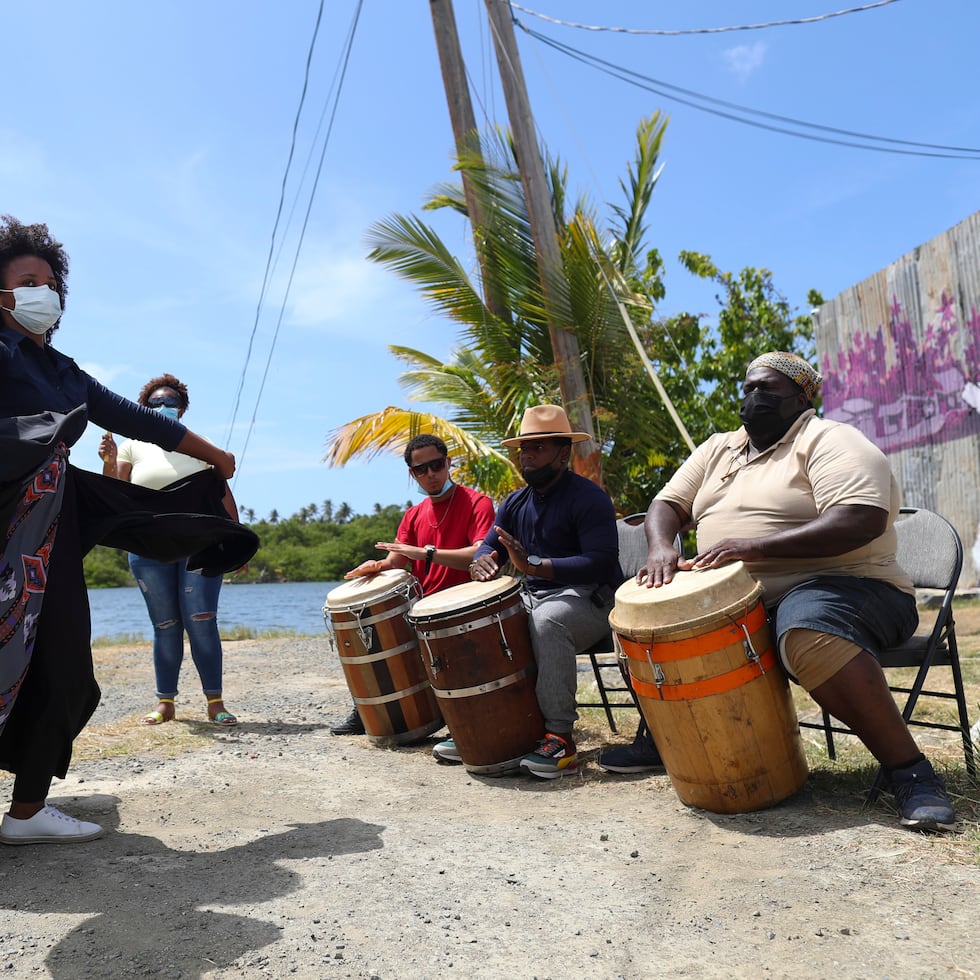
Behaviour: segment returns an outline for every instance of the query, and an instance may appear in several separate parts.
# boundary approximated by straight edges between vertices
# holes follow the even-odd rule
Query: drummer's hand
[[[728,538],[716,543],[710,548],[697,554],[691,561],[691,569],[717,568],[738,560],[747,561],[758,560],[764,557],[761,539],[740,539]]]
[[[386,551],[390,553],[400,554],[411,561],[425,561],[425,549],[419,546],[409,545],[402,542],[382,542],[378,541],[375,546],[377,549]]]
[[[528,552],[522,543],[502,528],[495,525],[494,530],[497,534],[500,542],[507,550],[510,561],[518,571],[527,574],[529,570],[527,559]]]
[[[686,570],[691,567],[691,562],[680,557],[673,547],[658,548],[654,547],[650,549],[646,560],[636,574],[635,580],[638,585],[645,584],[647,588],[658,588],[671,582],[677,569]]]
[[[498,555],[496,551],[483,555],[473,561],[469,567],[469,571],[471,579],[477,581],[488,581],[494,578],[499,572]]]
[[[354,569],[348,572],[344,576],[345,580],[377,574],[383,570],[382,562],[379,560],[366,560]]]

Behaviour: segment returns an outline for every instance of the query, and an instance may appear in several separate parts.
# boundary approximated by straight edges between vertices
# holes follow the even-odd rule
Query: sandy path
[[[82,846],[0,848],[3,918],[0,927],[0,972],[11,977],[540,977],[969,977],[980,962],[977,870],[950,862],[942,841],[901,830],[885,802],[865,813],[857,799],[839,799],[809,785],[789,803],[761,813],[718,817],[680,805],[666,777],[610,777],[588,760],[577,775],[553,782],[524,778],[482,779],[432,761],[428,746],[385,751],[360,738],[331,738],[326,725],[348,705],[347,689],[323,638],[228,643],[226,698],[243,723],[232,731],[203,726],[203,698],[184,696],[176,724],[136,733],[136,745],[120,757],[79,761],[51,796],[67,810],[111,827],[105,839]],[[99,672],[106,696],[80,751],[110,750],[134,736],[129,717],[149,709],[150,674],[147,648],[114,651]],[[582,745],[590,761],[601,740]]]

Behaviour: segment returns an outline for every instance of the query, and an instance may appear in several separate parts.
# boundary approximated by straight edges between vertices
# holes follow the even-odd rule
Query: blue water
[[[283,630],[315,635],[325,633],[322,611],[326,595],[340,583],[290,583],[223,585],[220,595],[218,613],[219,624],[222,631],[244,626],[256,632]],[[147,611],[138,587],[92,589],[88,592],[91,611],[93,637],[141,637],[148,642],[152,636]]]

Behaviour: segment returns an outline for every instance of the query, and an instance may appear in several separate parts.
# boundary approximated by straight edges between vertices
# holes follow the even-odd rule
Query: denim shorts
[[[914,597],[885,582],[854,576],[825,576],[808,580],[795,587],[780,600],[773,615],[773,630],[777,644],[788,631],[798,627],[843,637],[878,657],[881,650],[901,644],[913,634],[918,624],[918,614]]]

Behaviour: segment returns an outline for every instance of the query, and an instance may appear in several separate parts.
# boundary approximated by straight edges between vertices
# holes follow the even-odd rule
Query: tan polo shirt
[[[769,558],[746,563],[747,569],[764,585],[766,605],[772,605],[792,587],[816,575],[853,575],[885,581],[910,594],[915,594],[912,582],[895,560],[896,538],[893,526],[901,504],[900,491],[885,455],[858,430],[847,424],[819,418],[809,409],[775,445],[748,461],[748,438],[744,429],[712,435],[696,449],[655,498],[677,505],[695,519],[699,552],[726,538],[758,538],[806,524],[833,506],[853,504],[873,506],[889,512],[886,532],[865,546],[837,556],[813,558]]]

